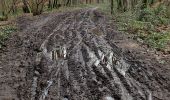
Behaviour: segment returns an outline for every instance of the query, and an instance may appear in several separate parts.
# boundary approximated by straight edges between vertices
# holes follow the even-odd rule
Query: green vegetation
[[[146,43],[148,44],[152,47],[159,50],[163,50],[170,40],[170,33],[158,33],[154,32],[150,34],[145,38]]]
[[[169,7],[170,6],[166,5],[167,1],[165,4],[163,3],[155,7],[149,6],[151,7],[147,7],[141,8],[141,4],[136,5],[136,6],[134,9],[122,12],[121,12],[117,10],[116,15],[115,13],[115,18],[119,31],[121,31],[129,33],[134,35],[135,39],[149,46],[158,50],[164,51],[167,47],[170,42],[170,19],[167,11],[169,11]]]
[[[11,25],[6,25],[8,26],[1,26],[0,29],[0,50],[4,45],[5,40],[9,37],[9,36],[12,32],[16,32],[17,28],[15,26]]]

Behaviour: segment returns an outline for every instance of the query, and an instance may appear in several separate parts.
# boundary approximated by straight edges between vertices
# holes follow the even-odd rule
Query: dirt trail
[[[135,58],[135,52],[129,52],[128,47],[121,45],[117,42],[122,35],[115,31],[116,30],[112,22],[100,12],[95,9],[86,9],[58,14],[42,15],[32,21],[22,17],[18,21],[21,31],[18,33],[13,34],[6,44],[7,46],[0,56],[0,100],[170,100],[170,82],[168,74],[162,76],[159,72],[157,66],[153,67],[152,62],[150,65]]]

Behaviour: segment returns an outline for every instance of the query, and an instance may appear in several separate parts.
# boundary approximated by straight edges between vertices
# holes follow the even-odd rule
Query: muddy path
[[[116,30],[113,23],[105,16],[94,8],[91,9],[86,9],[63,13],[61,14],[49,14],[40,16],[32,20],[23,17],[18,19],[18,24],[20,28],[20,32],[14,33],[6,43],[6,47],[0,54],[0,100],[170,100],[170,83],[169,74],[164,75],[159,72],[160,68],[164,71],[168,69],[158,67],[157,63],[145,62],[146,59],[136,59],[143,56],[142,55],[125,49],[129,48],[118,44],[119,37],[119,33],[114,30]]]

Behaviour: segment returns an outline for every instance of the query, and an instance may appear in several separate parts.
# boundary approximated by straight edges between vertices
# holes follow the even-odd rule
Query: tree
[[[111,0],[111,14],[113,14],[113,10],[114,6],[113,8],[114,4],[114,2],[115,1]]]
[[[2,14],[2,18],[0,19],[1,21],[8,20],[8,14],[6,2],[5,0],[0,0],[0,5]]]
[[[23,12],[26,13],[30,13],[31,12],[28,4],[28,0],[22,0],[23,4]]]
[[[170,0],[167,2],[167,17],[170,18]]]
[[[47,0],[30,0],[31,10],[31,11],[35,17],[35,15],[40,15],[43,11],[44,5],[46,1]]]

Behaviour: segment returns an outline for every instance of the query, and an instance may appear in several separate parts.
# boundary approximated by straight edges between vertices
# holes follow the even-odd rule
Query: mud
[[[0,100],[170,100],[170,79],[167,71],[165,75],[160,70],[170,70],[160,66],[154,58],[150,59],[152,55],[140,54],[143,50],[138,48],[138,52],[133,45],[129,45],[133,47],[128,47],[129,40],[125,41],[121,33],[116,32],[113,22],[108,19],[104,14],[96,10],[96,8],[91,9],[85,9],[69,12],[58,14],[55,13],[51,14],[46,14],[33,19],[22,17],[18,19],[18,24],[20,28],[20,32],[14,33],[6,43],[6,47],[0,54]]]

